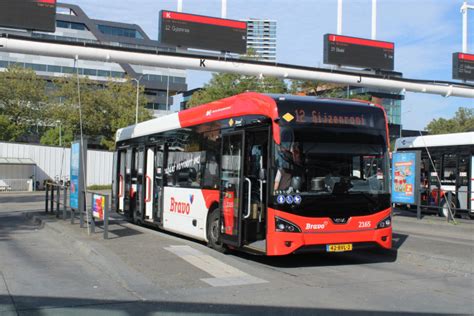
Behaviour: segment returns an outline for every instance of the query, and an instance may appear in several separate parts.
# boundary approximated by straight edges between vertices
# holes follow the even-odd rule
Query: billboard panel
[[[419,174],[420,152],[397,152],[392,154],[392,203],[413,204],[418,204],[419,186]]]
[[[56,0],[0,0],[0,25],[6,27],[30,30],[35,30],[49,32],[55,32],[56,24]]]
[[[165,44],[175,45],[181,47],[193,48],[218,51],[232,52],[241,54],[246,52],[247,38],[247,22],[203,16],[171,11],[160,11],[159,41]]]
[[[394,70],[394,43],[388,42],[371,40],[367,39],[344,36],[332,34],[326,34],[324,38],[324,63],[329,64],[341,65],[382,70]]]
[[[71,150],[70,173],[70,207],[73,209],[79,209],[79,201],[80,181],[80,142],[75,142],[71,144]]]
[[[462,53],[453,53],[453,79],[456,79],[470,81],[474,81],[474,55],[470,54]]]

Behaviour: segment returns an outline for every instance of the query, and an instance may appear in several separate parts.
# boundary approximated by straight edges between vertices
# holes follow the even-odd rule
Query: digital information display
[[[47,32],[55,32],[56,26],[56,0],[0,0],[0,25],[6,27],[21,29],[42,31]]]
[[[394,43],[338,35],[332,34],[326,34],[324,38],[324,63],[327,64],[341,65],[382,70],[394,70]]]
[[[463,80],[470,81],[474,81],[474,55],[470,54],[460,53],[453,53],[453,79]]]
[[[175,45],[181,47],[218,51],[230,52],[242,54],[246,53],[247,41],[247,22],[196,15],[170,11],[160,11],[160,22],[159,41],[164,44]]]

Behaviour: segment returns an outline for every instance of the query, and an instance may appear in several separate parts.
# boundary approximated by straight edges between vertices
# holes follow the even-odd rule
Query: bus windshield
[[[304,201],[311,197],[311,201],[315,202],[319,198],[326,201],[330,198],[343,199],[349,206],[354,201],[364,200],[365,205],[370,204],[372,208],[381,208],[379,197],[382,195],[386,196],[389,194],[387,145],[382,131],[372,129],[362,130],[306,127],[296,126],[284,126],[281,131],[281,144],[275,147],[274,156],[274,177],[273,192],[274,196],[300,195]]]

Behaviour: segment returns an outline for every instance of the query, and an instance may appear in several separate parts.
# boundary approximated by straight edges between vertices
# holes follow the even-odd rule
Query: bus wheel
[[[219,222],[220,214],[220,210],[216,207],[211,213],[208,218],[207,225],[207,232],[208,246],[218,251],[219,252],[224,253],[227,251],[227,247],[221,242],[220,237],[221,232]]]
[[[446,217],[448,217],[449,211],[449,209],[450,207],[452,216],[455,217],[456,213],[455,207],[456,209],[456,203],[454,197],[453,200],[451,202],[449,207],[448,206],[448,202],[446,199],[442,199],[440,206],[441,207],[439,210],[439,216]]]

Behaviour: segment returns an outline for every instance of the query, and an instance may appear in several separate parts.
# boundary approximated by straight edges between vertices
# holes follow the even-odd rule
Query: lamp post
[[[61,148],[62,144],[62,137],[61,126],[61,122],[62,121],[58,120],[56,122],[59,128],[59,145]]]
[[[141,75],[138,79],[136,78],[132,78],[130,79],[136,82],[136,117],[135,124],[138,124],[138,114],[139,96],[139,85],[141,78],[142,80],[143,75]]]

